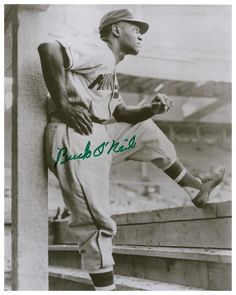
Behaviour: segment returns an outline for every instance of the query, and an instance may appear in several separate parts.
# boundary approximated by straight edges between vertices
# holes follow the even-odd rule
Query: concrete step
[[[213,249],[185,248],[163,247],[126,246],[122,245],[115,245],[113,248],[113,256],[116,263],[114,269],[116,274],[147,279],[192,286],[212,290],[230,290],[231,286],[231,250]],[[77,245],[49,245],[49,265],[81,268],[80,257],[78,250]]]
[[[165,247],[158,247],[136,246],[114,245],[113,248],[113,254],[132,255],[139,256],[156,257],[180,259],[189,260],[193,260],[213,262],[222,263],[231,263],[232,251],[228,249],[198,248],[187,248]],[[74,244],[68,245],[69,244],[62,245],[49,245],[48,249],[50,253],[58,253],[61,258],[66,260],[64,254],[69,253],[75,252],[79,255],[78,250],[78,246]],[[64,252],[61,257],[62,252]]]
[[[84,272],[79,269],[66,267],[50,266],[49,269],[49,290],[93,290],[92,284],[88,274]],[[130,291],[128,290],[163,291],[182,291],[203,290],[203,289],[180,285],[176,284],[172,284],[155,281],[125,276],[117,275],[116,274],[115,279],[117,290]]]
[[[113,241],[114,244],[121,245],[175,247],[198,248],[208,248],[231,249],[231,202],[226,202],[222,203],[214,203],[207,205],[204,209],[200,209],[193,207],[175,208],[115,215],[113,217],[117,224],[117,234]],[[74,244],[78,241],[67,231],[67,221],[57,221],[49,225],[53,234],[53,239],[52,243],[59,244]]]

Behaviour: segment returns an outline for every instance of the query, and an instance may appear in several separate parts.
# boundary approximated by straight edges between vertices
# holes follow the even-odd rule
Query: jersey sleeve
[[[92,44],[79,39],[75,40],[70,40],[64,39],[56,40],[64,49],[68,59],[68,64],[64,67],[69,70],[73,70],[79,73],[82,73],[83,71],[95,68],[102,64],[104,58],[100,49],[96,44]]]

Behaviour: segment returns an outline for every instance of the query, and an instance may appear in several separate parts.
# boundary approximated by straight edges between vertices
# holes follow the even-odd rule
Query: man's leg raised
[[[132,125],[125,123],[114,123],[107,127],[111,137],[119,141],[131,138],[134,134],[136,137],[136,145],[134,149],[131,149],[124,153],[113,154],[114,162],[115,163],[125,159],[130,159],[140,161],[152,162],[156,166],[161,169],[181,187],[185,190],[191,199],[194,205],[200,208],[205,206],[208,203],[210,194],[215,187],[222,181],[225,172],[225,168],[221,166],[217,167],[213,172],[201,180],[190,174],[177,157],[175,147],[165,135],[153,121],[150,119],[134,125]]]

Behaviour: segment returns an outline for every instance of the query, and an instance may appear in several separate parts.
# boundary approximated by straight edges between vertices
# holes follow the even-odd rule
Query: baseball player
[[[141,47],[143,34],[148,30],[149,26],[146,22],[136,19],[127,9],[120,9],[109,12],[101,18],[99,29],[101,41],[99,46],[74,40],[55,40],[55,42],[40,44],[38,49],[40,56],[44,79],[54,105],[51,115],[50,122],[47,126],[45,134],[48,166],[58,179],[60,184],[65,204],[71,212],[70,221],[68,225],[70,231],[77,239],[82,261],[82,268],[90,274],[95,290],[115,290],[115,286],[113,270],[114,261],[112,255],[112,239],[116,233],[116,224],[111,218],[109,207],[109,176],[111,164],[126,160],[149,161],[157,167],[162,170],[187,192],[194,205],[200,208],[208,204],[210,192],[221,182],[225,171],[224,167],[218,167],[211,175],[201,180],[191,175],[185,168],[178,159],[173,145],[151,119],[152,115],[161,114],[170,110],[173,106],[172,100],[166,94],[157,94],[152,101],[141,106],[126,106],[119,92],[119,88],[116,76],[116,66],[128,54],[137,55]],[[113,124],[110,120],[112,116],[117,120]],[[99,157],[95,152],[99,151]]]

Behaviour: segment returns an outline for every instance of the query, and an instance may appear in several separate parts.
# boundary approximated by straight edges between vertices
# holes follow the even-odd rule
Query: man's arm
[[[148,119],[157,114],[161,114],[167,111],[170,111],[173,106],[173,102],[172,101],[167,95],[163,94],[157,94],[153,101],[152,102],[141,107],[133,106],[127,106],[124,104],[119,104],[116,108],[113,114],[113,115],[118,122],[126,122],[131,124],[135,124],[139,122],[144,121]]]
[[[45,82],[49,92],[60,115],[65,121],[68,125],[72,127],[81,134],[88,134],[92,133],[92,123],[89,112],[81,106],[73,106],[69,103],[67,91],[66,86],[66,76],[65,67],[67,66],[68,60],[67,56],[63,49],[59,44],[55,43],[43,43],[39,45],[38,50],[40,57],[43,75]]]

